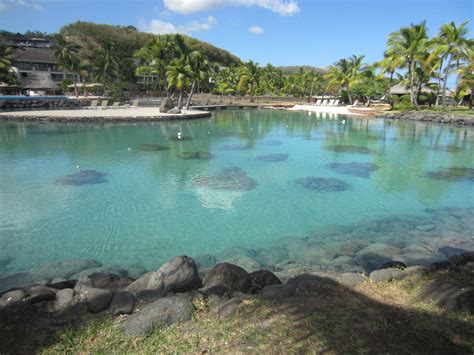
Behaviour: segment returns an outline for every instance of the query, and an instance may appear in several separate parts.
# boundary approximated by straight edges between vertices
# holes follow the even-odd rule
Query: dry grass
[[[60,352],[181,352],[192,353],[215,352],[279,352],[304,352],[336,354],[349,352],[388,353],[471,353],[474,349],[474,319],[471,315],[444,311],[431,302],[422,301],[419,296],[424,285],[434,279],[464,280],[470,283],[474,282],[472,271],[439,272],[428,277],[413,277],[394,282],[375,284],[368,281],[351,290],[331,282],[322,285],[319,292],[277,301],[249,300],[242,305],[238,313],[226,319],[220,318],[200,299],[194,320],[165,329],[157,329],[144,337],[128,338],[118,331],[116,321],[93,322],[75,331],[69,330],[62,334],[58,342],[43,349],[43,353]]]

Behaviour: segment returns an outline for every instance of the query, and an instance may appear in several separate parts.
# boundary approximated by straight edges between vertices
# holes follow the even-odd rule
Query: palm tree
[[[365,70],[366,66],[363,63],[364,55],[359,56],[353,55],[352,57],[348,58],[341,59],[333,65],[329,67],[325,77],[328,82],[328,89],[335,85],[340,85],[347,93],[350,105],[353,103],[352,94],[352,86],[357,83],[360,78],[361,73]]]
[[[182,109],[182,99],[183,93],[191,80],[192,80],[193,74],[191,67],[182,59],[174,59],[168,67],[167,65],[166,77],[167,75],[168,88],[178,90],[179,94],[178,105],[178,109]]]
[[[94,58],[94,62],[91,69],[94,78],[100,82],[104,87],[104,91],[108,83],[118,76],[118,61],[115,54],[113,50],[113,46],[114,45],[110,44],[96,50],[95,49]]]
[[[399,30],[390,34],[388,40],[388,46],[391,53],[404,61],[404,66],[408,67],[408,72],[410,91],[410,101],[418,110],[419,108],[416,98],[415,87],[414,79],[415,81],[415,67],[418,59],[426,50],[426,46],[428,38],[425,20],[419,24],[416,25],[412,24],[408,27],[403,27]]]
[[[254,95],[256,94],[260,80],[261,76],[260,69],[258,63],[252,62],[254,61],[250,61],[239,68],[239,78],[238,89],[241,91],[250,95],[250,102],[254,102]]]
[[[404,62],[404,59],[400,57],[395,53],[391,50],[387,50],[384,54],[384,59],[379,62],[375,63],[375,66],[381,69],[380,75],[389,74],[389,83],[388,88],[386,94],[386,98],[392,109],[393,109],[393,100],[391,99],[391,95],[390,91],[392,86],[394,74],[398,68],[403,66]]]
[[[7,46],[1,45],[0,46],[0,81],[4,82],[9,83],[13,82],[12,67],[14,56],[12,48]]]
[[[458,96],[463,98],[469,94],[468,106],[471,111],[472,107],[472,101],[474,93],[474,42],[470,41],[467,59],[465,63],[458,68],[458,73],[457,92]]]
[[[65,71],[73,74],[73,81],[74,85],[75,95],[78,96],[78,92],[76,78],[80,70],[80,60],[78,56],[78,52],[80,48],[80,46],[72,42],[67,41],[66,39],[61,36],[56,37],[57,44],[55,50],[55,55],[58,61],[59,66]]]
[[[186,105],[186,109],[189,109],[193,94],[196,88],[200,81],[205,80],[209,73],[209,64],[207,60],[203,58],[202,54],[198,51],[194,51],[189,55],[188,60],[191,71],[191,79],[192,81],[190,94],[187,101]]]
[[[464,21],[458,26],[453,22],[448,23],[441,26],[438,34],[439,42],[443,55],[443,61],[447,60],[445,68],[444,66],[442,96],[442,102],[443,108],[447,108],[446,101],[446,94],[448,75],[459,67],[461,59],[466,57],[469,46],[469,39],[467,38],[468,32],[467,26],[468,20]]]

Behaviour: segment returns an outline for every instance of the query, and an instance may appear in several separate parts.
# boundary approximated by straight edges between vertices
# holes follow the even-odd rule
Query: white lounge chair
[[[321,104],[321,99],[318,99],[315,104],[316,106],[320,106]]]
[[[355,100],[355,101],[352,105],[352,107],[357,107],[358,106],[359,100]]]
[[[328,106],[333,106],[335,101],[334,99],[331,99],[328,104]]]
[[[97,107],[100,109],[106,109],[108,105],[108,100],[102,100],[101,105]]]
[[[338,106],[340,101],[341,100],[335,100],[334,104],[332,105],[334,106]]]
[[[96,109],[98,104],[98,100],[92,100],[90,106],[84,108],[87,109]]]
[[[328,104],[328,100],[326,99],[324,100],[323,101],[321,105],[323,106],[326,106]]]
[[[112,106],[108,107],[108,108],[113,109],[118,109],[119,107],[119,101],[118,103],[117,101],[113,103]]]

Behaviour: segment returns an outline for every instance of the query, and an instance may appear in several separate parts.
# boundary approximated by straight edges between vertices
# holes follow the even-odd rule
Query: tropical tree
[[[13,73],[13,69],[12,64],[13,64],[14,56],[12,48],[4,45],[0,45],[0,81],[10,84],[16,83],[18,81]]]
[[[467,37],[468,33],[467,25],[468,21],[464,21],[458,26],[453,22],[448,23],[441,26],[437,37],[439,49],[442,54],[442,62],[446,61],[446,65],[444,66],[443,77],[443,84],[441,93],[442,95],[442,104],[445,109],[446,107],[446,93],[448,76],[454,71],[458,69],[460,65],[460,61],[468,56],[468,52],[470,41]]]
[[[404,58],[399,57],[394,51],[389,49],[384,54],[384,58],[380,61],[375,63],[374,66],[380,69],[380,74],[378,75],[383,77],[387,73],[389,76],[388,86],[385,94],[387,102],[388,102],[393,110],[393,101],[391,95],[391,89],[393,82],[394,77],[396,70],[404,65]]]
[[[468,51],[468,55],[465,63],[461,65],[458,69],[458,78],[456,94],[458,96],[460,103],[465,96],[468,96],[468,105],[469,109],[472,109],[472,104],[474,92],[474,48],[472,40]]]
[[[352,88],[357,82],[361,77],[362,72],[366,69],[366,65],[363,63],[364,55],[359,56],[353,55],[352,57],[346,58],[341,59],[333,65],[329,67],[325,77],[328,83],[328,88],[338,85],[347,92],[349,103],[351,104],[353,103],[352,92]]]
[[[118,59],[114,51],[113,44],[109,44],[101,48],[96,49],[94,53],[94,61],[91,68],[91,72],[93,77],[103,85],[105,90],[110,82],[119,76],[118,74],[119,68]]]
[[[408,72],[409,85],[410,89],[410,101],[418,110],[419,108],[416,98],[415,85],[416,66],[420,57],[425,54],[428,38],[425,20],[419,24],[412,24],[407,27],[403,27],[399,30],[390,34],[388,40],[388,49],[391,54],[394,55],[403,60],[401,67],[406,67]]]
[[[80,70],[80,63],[81,61],[78,55],[79,50],[80,46],[73,42],[68,41],[61,36],[56,36],[56,42],[55,55],[58,61],[59,67],[65,71],[73,74],[73,82],[74,86],[75,96],[79,96],[78,95],[77,83],[76,78]]]
[[[238,90],[246,94],[250,94],[250,102],[254,102],[254,96],[256,95],[261,76],[261,71],[257,63],[253,62],[254,61],[250,61],[239,68],[239,75]]]
[[[202,56],[201,52],[197,51],[193,51],[188,57],[188,61],[191,72],[191,86],[190,93],[186,105],[186,109],[190,109],[189,108],[196,86],[199,86],[199,83],[207,78],[209,74],[209,64],[207,60]]]
[[[179,93],[178,105],[178,109],[182,109],[182,101],[183,93],[193,78],[193,73],[191,67],[181,58],[179,59],[174,59],[171,64],[167,66],[166,76],[167,76],[168,89],[176,89]]]

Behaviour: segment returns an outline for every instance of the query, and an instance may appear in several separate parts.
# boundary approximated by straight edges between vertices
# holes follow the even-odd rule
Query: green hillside
[[[98,47],[102,47],[107,44],[113,43],[114,51],[121,54],[121,57],[132,57],[134,52],[142,47],[149,40],[154,36],[153,34],[141,32],[132,26],[116,26],[80,21],[64,26],[60,30],[60,34],[65,37],[81,45],[81,50],[85,52],[84,54],[89,54]],[[223,66],[228,66],[232,64],[239,65],[241,62],[239,58],[225,50],[216,47],[210,44],[188,36],[183,36],[190,47],[199,50],[208,58],[211,63],[216,63]]]

